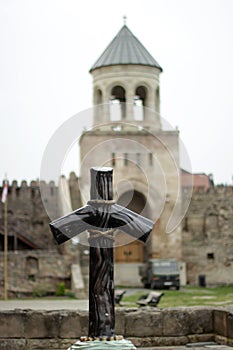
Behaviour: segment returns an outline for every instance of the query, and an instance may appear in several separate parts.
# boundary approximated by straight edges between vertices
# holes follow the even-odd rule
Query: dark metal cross
[[[90,253],[89,306],[89,336],[94,338],[103,337],[112,338],[115,334],[114,292],[114,231],[118,229],[145,243],[153,227],[154,223],[150,220],[143,217],[117,204],[113,200],[112,175],[113,170],[110,168],[91,168],[91,187],[90,194],[91,200],[83,207],[50,223],[50,227],[55,238],[59,245],[85,231],[89,232]]]

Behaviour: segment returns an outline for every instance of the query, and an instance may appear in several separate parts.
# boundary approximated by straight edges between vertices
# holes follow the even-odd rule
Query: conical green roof
[[[131,64],[134,65],[144,65],[159,68],[162,72],[162,68],[160,66],[147,50],[141,43],[133,34],[125,24],[115,37],[110,43],[92,67],[91,66],[90,72],[98,68],[106,66]]]

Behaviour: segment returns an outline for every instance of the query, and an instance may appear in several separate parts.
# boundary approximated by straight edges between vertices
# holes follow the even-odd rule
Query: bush
[[[45,284],[39,284],[41,285],[37,285],[33,290],[32,293],[33,297],[43,297],[49,294],[51,289],[50,286],[49,286]]]
[[[66,296],[71,298],[75,298],[76,299],[74,292],[70,291],[71,290],[66,290],[65,295]]]
[[[55,296],[64,296],[65,294],[66,289],[65,288],[65,283],[63,282],[59,282],[61,283],[58,283],[55,294],[57,295]]]

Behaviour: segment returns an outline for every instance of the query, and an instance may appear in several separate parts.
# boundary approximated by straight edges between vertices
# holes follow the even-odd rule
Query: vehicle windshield
[[[153,264],[153,273],[156,274],[179,274],[178,267],[176,262],[158,262]]]

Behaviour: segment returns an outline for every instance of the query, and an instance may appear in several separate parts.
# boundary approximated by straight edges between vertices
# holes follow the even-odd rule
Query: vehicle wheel
[[[150,284],[146,283],[143,284],[145,289],[149,289],[150,288]]]
[[[179,290],[180,288],[180,286],[176,286],[176,290]]]

